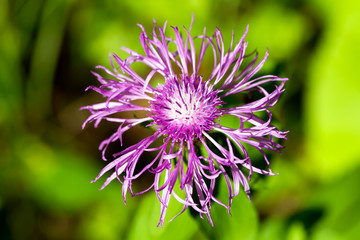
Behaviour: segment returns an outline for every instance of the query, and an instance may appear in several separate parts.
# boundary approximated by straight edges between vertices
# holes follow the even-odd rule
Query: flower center
[[[220,110],[216,108],[223,102],[217,97],[218,91],[214,91],[212,86],[209,86],[209,82],[203,82],[200,77],[183,77],[179,80],[174,76],[167,79],[166,80],[164,85],[159,85],[156,89],[154,100],[150,102],[151,116],[154,120],[154,124],[158,126],[159,130],[175,139],[186,139],[200,137],[203,130],[210,130],[214,124],[214,120],[222,115]]]

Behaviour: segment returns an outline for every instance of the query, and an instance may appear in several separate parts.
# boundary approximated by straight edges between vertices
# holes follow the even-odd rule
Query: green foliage
[[[360,195],[358,191],[360,154],[358,144],[360,140],[359,114],[360,86],[356,72],[358,63],[360,35],[360,4],[355,1],[232,1],[228,0],[196,1],[131,1],[27,0],[0,0],[0,220],[0,239],[222,239],[299,240],[306,239],[319,240],[358,239],[360,235]],[[89,72],[96,65],[110,66],[107,54],[114,52],[123,57],[127,56],[119,47],[125,46],[143,53],[138,38],[140,30],[135,23],[140,23],[150,30],[154,18],[162,25],[168,19],[168,25],[189,26],[192,12],[195,16],[194,33],[201,34],[205,26],[209,35],[218,26],[224,35],[225,47],[229,46],[233,28],[236,41],[249,23],[248,52],[258,49],[261,58],[268,46],[271,54],[261,73],[289,76],[290,80],[286,85],[287,89],[274,109],[274,116],[282,130],[291,129],[283,156],[271,160],[271,168],[279,176],[267,177],[254,174],[251,183],[252,199],[250,203],[243,192],[234,198],[230,216],[225,208],[213,203],[212,211],[213,226],[188,210],[168,224],[170,219],[182,210],[182,205],[172,198],[167,213],[164,228],[156,228],[160,215],[160,204],[153,192],[132,198],[128,197],[127,206],[123,204],[120,184],[115,181],[102,191],[97,190],[106,177],[93,184],[89,184],[103,166],[97,146],[117,126],[105,124],[100,129],[81,132],[81,125],[88,113],[78,111],[80,106],[98,102],[99,98],[93,94],[82,94],[87,85],[97,84]],[[238,127],[239,120],[224,116],[221,120],[227,127]],[[223,180],[217,196],[226,203],[228,193]],[[242,99],[229,97],[227,105],[232,106]],[[143,189],[151,180],[145,178],[136,187]],[[211,60],[201,70],[211,73],[212,64]],[[145,74],[147,69],[135,65],[140,74]],[[137,141],[133,136],[124,136],[129,143]],[[172,34],[170,28],[166,32]]]
[[[215,203],[212,208],[212,212],[211,216],[215,227],[211,227],[206,221],[201,223],[203,227],[204,231],[209,239],[238,239],[251,240],[256,239],[257,235],[258,225],[258,217],[254,205],[250,202],[248,198],[244,192],[240,192],[238,196],[234,197],[231,210],[231,217],[228,213],[227,209]],[[220,200],[227,204],[228,202],[228,190],[225,181],[220,181],[220,187],[219,196]]]
[[[150,193],[145,196],[137,210],[137,212],[135,216],[130,230],[127,239],[180,239],[189,239],[198,229],[198,225],[196,220],[187,212],[181,215],[172,222],[170,223],[165,223],[165,228],[155,228],[158,224],[160,216],[160,203],[155,194]],[[180,212],[182,208],[180,204],[177,204],[175,199],[172,198],[169,207],[167,211],[167,219],[171,218]]]
[[[311,158],[307,159],[319,170],[318,177],[325,180],[329,180],[336,176],[341,176],[359,164],[360,154],[360,148],[356,147],[356,143],[360,142],[360,125],[357,123],[360,118],[360,112],[356,110],[360,101],[360,85],[358,79],[354,70],[357,69],[358,62],[357,57],[360,53],[358,43],[360,40],[360,4],[351,1],[339,2],[334,1],[331,8],[324,2],[317,2],[319,8],[324,6],[324,11],[326,27],[317,51],[313,58],[309,73],[309,85],[305,100],[305,107],[307,134],[307,140],[306,145]]]

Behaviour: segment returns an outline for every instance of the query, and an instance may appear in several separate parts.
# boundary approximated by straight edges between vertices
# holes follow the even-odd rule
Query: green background
[[[357,74],[360,52],[360,2],[351,0],[334,1],[322,0],[307,1],[225,0],[162,1],[138,0],[111,1],[61,0],[0,0],[0,239],[254,239],[297,239],[331,240],[360,238],[360,123],[360,81]],[[238,39],[248,23],[250,27],[247,39],[249,52],[256,48],[262,56],[269,47],[270,57],[261,72],[290,78],[278,103],[272,110],[282,130],[290,130],[282,155],[273,154],[271,161],[272,170],[281,174],[273,177],[252,176],[252,200],[250,204],[243,194],[234,199],[231,218],[223,207],[213,206],[214,227],[187,211],[170,223],[166,223],[182,208],[172,199],[164,228],[156,228],[160,213],[160,205],[153,192],[133,198],[128,198],[126,207],[122,201],[120,184],[115,182],[102,191],[97,191],[102,182],[90,183],[104,165],[97,145],[116,128],[111,124],[101,124],[98,130],[90,126],[83,132],[81,126],[89,112],[77,110],[82,106],[101,101],[97,94],[83,92],[88,85],[98,84],[90,72],[97,65],[109,66],[108,53],[115,52],[125,58],[121,45],[141,52],[139,40],[140,29],[135,25],[140,22],[150,31],[154,18],[161,26],[167,19],[168,25],[189,26],[192,12],[195,16],[193,34],[200,34],[205,26],[209,35],[219,26],[228,47],[233,28]],[[130,144],[142,139],[140,135],[124,138]],[[221,186],[219,196],[226,198],[226,190]],[[145,178],[138,185],[139,189],[149,179]]]

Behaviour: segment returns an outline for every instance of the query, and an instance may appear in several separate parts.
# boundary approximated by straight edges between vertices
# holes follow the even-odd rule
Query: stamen
[[[198,138],[203,130],[210,130],[214,124],[214,120],[223,114],[216,107],[221,104],[221,100],[217,96],[217,91],[213,91],[212,87],[202,81],[201,77],[197,76],[196,80],[194,76],[188,77],[181,76],[181,78],[173,77],[166,79],[165,85],[159,85],[154,96],[154,100],[150,102],[151,116],[154,120],[155,124],[159,126],[160,130],[173,138],[181,140],[191,138]],[[179,83],[180,80],[182,84]]]

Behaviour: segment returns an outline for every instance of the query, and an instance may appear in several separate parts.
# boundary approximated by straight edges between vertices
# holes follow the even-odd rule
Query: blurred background
[[[360,82],[355,70],[359,67],[360,46],[360,2],[351,0],[334,1],[324,0],[293,1],[247,0],[185,0],[181,1],[119,0],[92,1],[80,0],[0,0],[0,239],[227,239],[312,239],[317,240],[360,239],[360,123]],[[97,191],[104,180],[90,184],[104,164],[97,145],[117,128],[112,124],[101,124],[97,130],[90,125],[82,132],[81,124],[90,113],[79,111],[79,107],[102,101],[101,97],[92,92],[83,92],[87,86],[97,84],[96,78],[89,72],[97,65],[110,66],[108,54],[114,52],[123,57],[128,56],[120,50],[121,45],[142,52],[139,40],[140,28],[135,25],[140,22],[150,32],[154,18],[161,26],[167,19],[168,25],[189,26],[192,12],[195,16],[193,35],[201,34],[205,26],[209,36],[219,26],[228,47],[231,36],[231,30],[235,29],[235,38],[239,39],[249,23],[249,52],[257,49],[262,57],[268,46],[271,55],[261,72],[290,78],[278,103],[272,110],[282,130],[290,130],[282,155],[273,154],[271,160],[272,170],[281,174],[273,177],[254,176],[251,182],[252,194],[251,204],[242,193],[234,200],[231,217],[222,207],[213,205],[214,226],[187,211],[162,229],[156,227],[160,214],[160,205],[153,192],[133,198],[128,196],[127,207],[122,203],[121,184],[115,181],[102,191]],[[172,200],[166,222],[181,210],[181,206]],[[133,136],[127,136],[129,144],[139,141]]]

